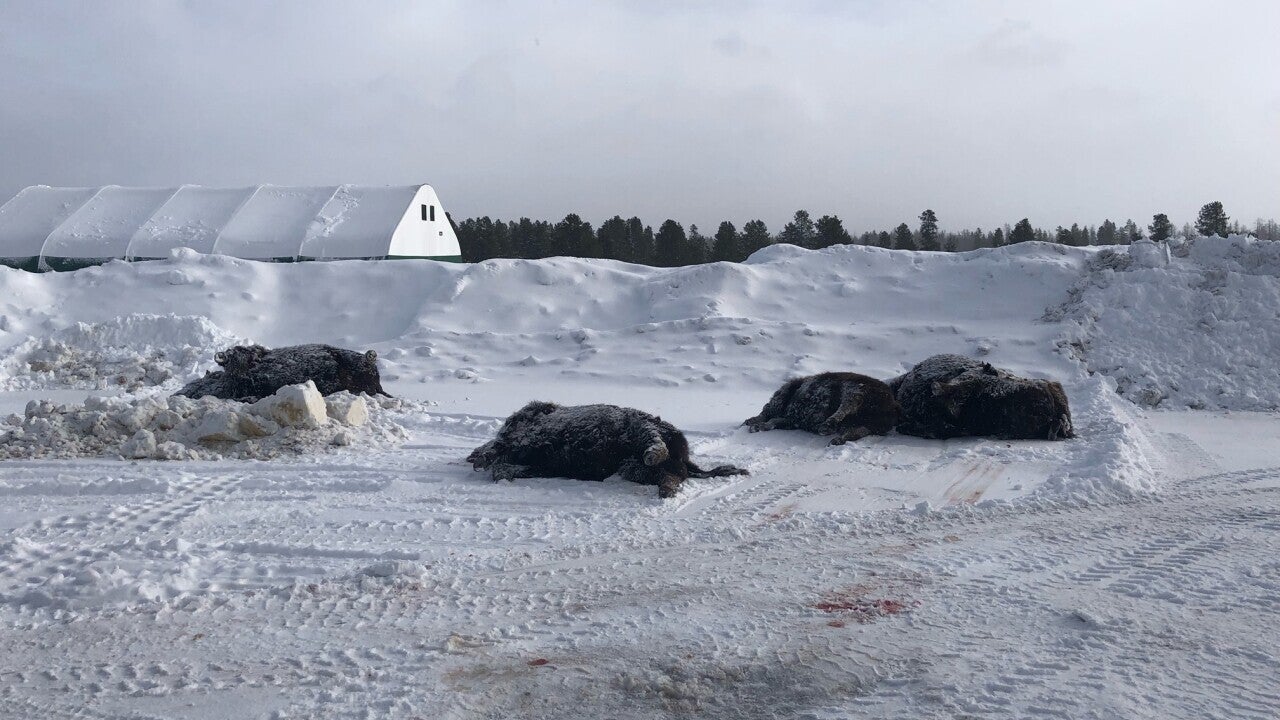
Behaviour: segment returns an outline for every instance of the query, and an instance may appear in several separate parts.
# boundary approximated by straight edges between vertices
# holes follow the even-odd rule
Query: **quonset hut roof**
[[[275,260],[411,257],[457,260],[460,255],[457,240],[433,189],[428,185],[291,187],[263,185],[239,188],[209,188],[189,185],[175,188],[56,188],[41,185],[26,188],[0,207],[0,263],[21,267],[67,269],[114,259],[150,259],[166,257],[172,249],[180,247],[250,259]]]

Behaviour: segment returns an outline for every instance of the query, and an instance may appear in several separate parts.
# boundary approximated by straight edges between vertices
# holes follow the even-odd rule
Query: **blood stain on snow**
[[[528,661],[527,665],[534,667],[539,667],[547,665],[550,661],[545,658],[538,658]]]
[[[862,586],[854,586],[843,590],[827,593],[823,599],[810,605],[815,609],[827,613],[841,613],[859,623],[865,624],[882,617],[900,614],[920,604],[892,598],[874,598],[866,597],[867,588]],[[833,620],[827,624],[832,627],[842,627],[845,621]]]

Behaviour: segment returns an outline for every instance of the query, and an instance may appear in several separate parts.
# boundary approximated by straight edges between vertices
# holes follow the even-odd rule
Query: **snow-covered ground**
[[[91,394],[128,394],[119,404],[165,395],[210,367],[211,352],[230,342],[327,342],[379,352],[385,387],[406,402],[386,410],[377,444],[311,444],[263,462],[207,451],[198,461],[124,460],[93,442],[81,458],[0,460],[0,717],[624,717],[1275,717],[1280,711],[1277,611],[1280,607],[1280,416],[1280,252],[1273,243],[1203,239],[1169,254],[1149,244],[1113,252],[1036,244],[959,254],[900,253],[852,246],[813,252],[775,245],[745,263],[662,269],[586,260],[262,264],[183,252],[168,260],[41,275],[0,269],[0,417],[41,398],[75,406]],[[836,368],[889,377],[940,351],[980,357],[1024,374],[1063,381],[1080,438],[1069,442],[935,441],[892,435],[838,447],[797,431],[750,434],[740,427],[787,377]],[[677,499],[659,501],[652,487],[544,479],[494,485],[461,461],[515,409],[533,398],[569,403],[614,402],[653,411],[687,431],[696,457],[748,466],[750,477],[689,481]]]

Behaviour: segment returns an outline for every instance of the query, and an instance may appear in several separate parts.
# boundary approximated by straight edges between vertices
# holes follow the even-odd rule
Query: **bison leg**
[[[724,477],[738,475],[747,475],[750,473],[745,469],[731,465],[725,465],[717,466],[708,470],[704,470],[691,462],[687,462],[686,465],[688,469],[690,477],[699,478]]]
[[[659,498],[664,499],[674,497],[679,491],[684,479],[676,475],[667,475],[659,485]]]
[[[669,450],[664,442],[659,441],[646,449],[644,455],[644,463],[649,466],[656,466],[666,461],[669,457]]]
[[[841,403],[835,412],[823,423],[832,428],[836,428],[849,416],[858,412],[863,404],[864,395],[861,387],[847,382],[842,388]]]
[[[659,489],[659,497],[666,498],[674,496],[685,478],[670,472],[665,469],[648,465],[629,458],[620,466],[618,473],[624,480],[644,485],[657,485]]]
[[[743,425],[750,426],[752,431],[757,431],[763,424],[784,414],[786,409],[795,393],[803,383],[804,378],[799,378],[787,382],[773,394],[759,414],[744,421]]]
[[[784,417],[776,417],[761,423],[750,428],[750,432],[769,431],[777,429],[786,430],[796,429],[795,423],[791,419]]]
[[[867,427],[859,426],[844,431],[839,435],[830,441],[830,445],[842,445],[848,442],[859,440],[873,433]]]
[[[670,458],[670,452],[662,437],[660,428],[654,422],[645,421],[639,429],[639,439],[646,447],[643,456],[644,463],[649,466],[657,466]]]
[[[495,462],[492,466],[492,478],[495,483],[504,480],[509,481],[520,478],[526,478],[541,477],[534,468],[525,465],[503,462]]]

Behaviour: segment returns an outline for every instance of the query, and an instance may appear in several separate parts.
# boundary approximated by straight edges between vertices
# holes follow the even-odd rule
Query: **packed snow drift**
[[[1280,374],[1276,371],[1280,352],[1280,243],[1239,236],[1224,238],[1214,236],[1174,247],[1172,252],[1149,241],[1131,246],[1127,254],[1098,257],[1081,283],[1072,289],[1070,300],[1050,316],[1063,317],[1078,325],[1069,338],[1073,350],[1089,370],[1114,378],[1119,394],[1146,407],[1206,409],[1269,410],[1280,408]]]
[[[159,387],[172,390],[181,387],[182,379],[203,373],[201,368],[211,366],[215,349],[239,343],[241,339],[224,332],[204,317],[190,316],[130,314],[97,323],[77,322],[46,335],[34,335],[6,351],[0,361],[0,390],[38,390],[44,388],[68,388],[125,391],[131,392],[150,387]]]
[[[1209,717],[1274,718],[1277,632],[1280,419],[1270,412],[1280,406],[1280,249],[1239,236],[1171,247],[1075,248],[1035,243],[963,253],[908,253],[861,247],[768,247],[744,263],[660,269],[590,259],[494,260],[472,266],[421,261],[266,264],[177,250],[169,259],[39,275],[0,268],[0,418],[0,525],[0,717],[359,717],[704,718]],[[893,379],[928,357],[951,352],[1064,388],[1073,440],[928,439],[891,432],[832,447],[825,436],[787,429],[753,434],[744,425],[787,380],[835,370]],[[615,476],[600,482],[528,477],[495,483],[464,460],[492,439],[506,417],[532,400],[635,407],[682,429],[699,464],[744,466],[751,475],[689,478],[671,499]],[[215,351],[250,341],[273,347],[314,342],[376,351],[383,385],[397,400],[288,388],[255,404],[170,396],[211,368]]]
[[[269,459],[283,455],[295,455],[329,446],[387,445],[403,439],[403,430],[379,404],[345,392],[322,397],[312,382],[301,385],[289,386],[268,397],[250,404],[207,397],[196,400],[181,396],[128,398],[114,397],[89,397],[83,405],[64,406],[48,401],[31,400],[22,415],[13,414],[0,423],[0,458],[62,458],[112,456],[133,459],[189,460],[231,458]],[[388,405],[400,405],[396,400],[382,400]]]

